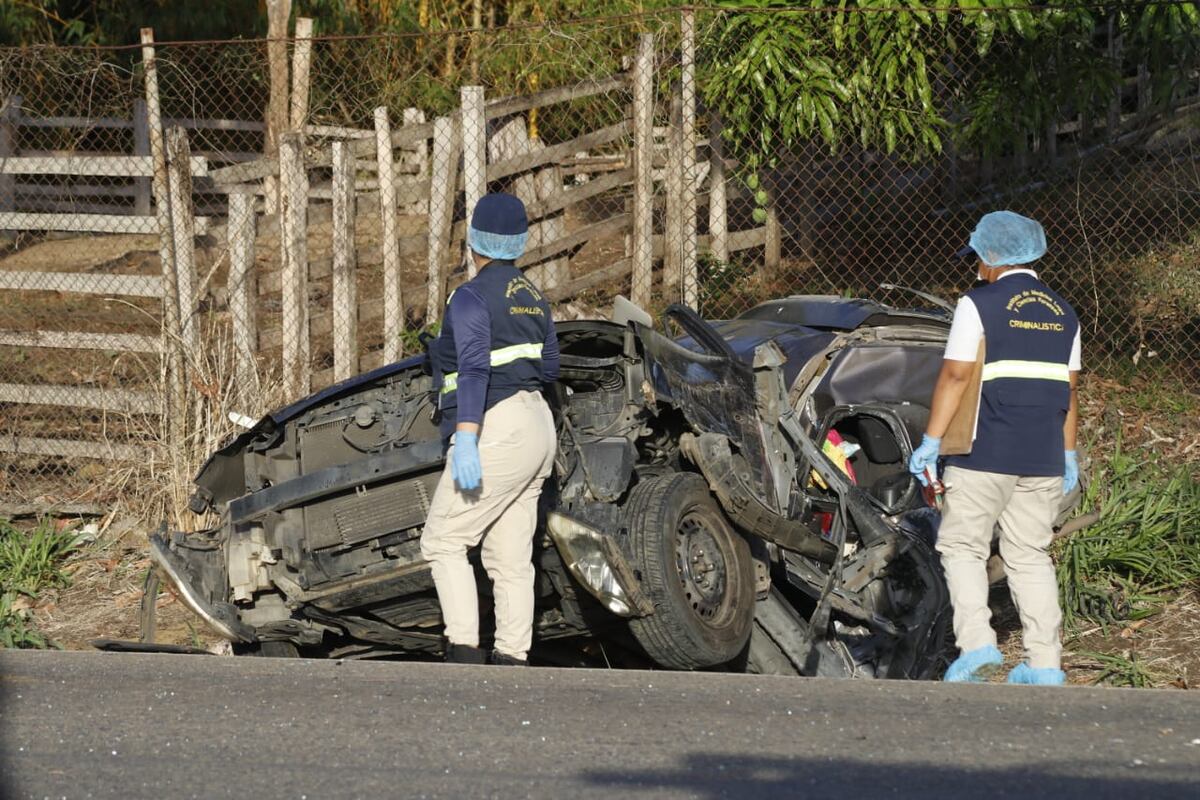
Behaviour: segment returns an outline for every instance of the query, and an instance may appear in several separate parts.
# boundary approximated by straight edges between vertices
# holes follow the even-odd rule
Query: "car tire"
[[[744,650],[751,633],[755,607],[753,564],[747,542],[732,528],[701,477],[687,472],[651,478],[635,486],[626,509],[635,568],[639,571],[642,587],[654,605],[654,614],[630,620],[630,630],[649,656],[662,667],[688,670],[731,662]]]
[[[287,641],[263,641],[249,644],[241,643],[235,643],[232,648],[234,655],[273,658],[300,658],[298,647],[294,643]]]

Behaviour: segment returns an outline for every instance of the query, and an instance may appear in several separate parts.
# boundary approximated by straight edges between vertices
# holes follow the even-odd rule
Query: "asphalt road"
[[[716,674],[538,669],[153,655],[0,651],[0,797],[235,798],[454,797],[622,798],[627,797],[879,797],[1160,798],[1200,796],[1200,694],[1186,692],[948,685],[935,683],[858,682]]]

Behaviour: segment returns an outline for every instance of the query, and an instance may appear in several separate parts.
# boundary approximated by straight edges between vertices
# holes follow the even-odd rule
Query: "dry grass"
[[[1153,454],[1166,464],[1200,463],[1200,395],[1190,381],[1168,370],[1146,369],[1144,363],[1140,372],[1109,364],[1104,374],[1085,375],[1081,389],[1082,438],[1089,444],[1092,465],[1108,461],[1119,445],[1130,453]],[[1139,621],[1118,621],[1103,625],[1083,620],[1065,636],[1064,663],[1070,683],[1191,688],[1200,678],[1200,595],[1195,587],[1183,590],[1153,615]],[[993,623],[997,630],[1000,648],[1010,666],[1021,659],[1020,621],[1005,587],[992,593]],[[1073,535],[1086,538],[1087,528]]]
[[[64,569],[71,577],[70,586],[44,592],[33,607],[34,620],[37,627],[54,645],[68,649],[88,649],[93,639],[106,638],[137,640],[140,634],[140,608],[143,584],[150,565],[146,552],[145,530],[128,520],[104,531],[94,543],[69,561]],[[180,602],[164,591],[157,600],[158,642],[208,647],[219,642]]]
[[[208,455],[241,430],[228,417],[232,411],[256,418],[279,405],[286,396],[281,382],[269,375],[252,387],[237,384],[228,321],[220,315],[207,315],[202,336],[205,346],[186,361],[186,418],[179,430],[180,446],[172,447],[170,427],[157,416],[129,415],[123,421],[130,435],[145,444],[146,459],[137,463],[110,463],[94,478],[94,496],[113,499],[108,511],[97,523],[97,541],[69,564],[71,586],[41,596],[33,610],[37,626],[56,646],[84,649],[93,638],[137,639],[140,633],[140,605],[143,583],[150,565],[146,538],[163,520],[174,529],[195,530],[213,522],[187,510],[194,475]],[[158,597],[158,642],[199,646],[215,645],[218,641],[168,592]],[[156,380],[159,408],[170,409],[162,374]]]

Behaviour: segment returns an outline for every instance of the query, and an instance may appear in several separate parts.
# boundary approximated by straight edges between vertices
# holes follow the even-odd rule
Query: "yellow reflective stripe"
[[[1050,362],[1014,360],[1002,360],[985,364],[982,373],[982,380],[987,381],[1002,378],[1014,378],[1047,380],[1069,382],[1070,378],[1068,365],[1060,363]]]
[[[539,343],[522,343],[492,350],[489,355],[490,365],[494,367],[506,365],[520,359],[538,359],[542,358],[543,344]],[[458,373],[454,372],[443,375],[441,393],[445,394],[456,390]]]
[[[491,367],[502,366],[520,359],[540,359],[542,355],[543,343],[524,343],[501,348],[491,351],[490,356]]]

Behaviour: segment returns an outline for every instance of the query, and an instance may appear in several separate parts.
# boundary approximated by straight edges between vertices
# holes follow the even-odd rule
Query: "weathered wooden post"
[[[680,255],[683,300],[684,304],[694,309],[698,308],[697,239],[697,193],[696,130],[695,25],[694,11],[689,5],[681,11],[681,137]]]
[[[709,198],[709,221],[710,251],[713,259],[722,265],[729,259],[728,243],[727,194],[723,141],[723,124],[719,114],[713,111],[710,120],[710,143]]]
[[[549,260],[535,268],[535,279],[543,290],[547,291],[566,286],[570,279],[570,260],[564,255]],[[535,197],[538,201],[550,200],[563,190],[563,182],[560,168],[554,164],[549,164],[535,171],[533,178]],[[565,237],[567,233],[564,214],[561,211],[545,215],[536,225],[539,229],[541,244],[548,244]],[[546,147],[540,140],[534,139],[527,142],[527,152],[534,153]],[[521,137],[527,137],[527,132],[523,127],[520,131]]]
[[[654,34],[641,34],[633,71],[634,173],[633,258],[631,280],[631,300],[639,306],[649,307],[652,291],[653,243],[653,120],[654,98],[653,72],[654,62]]]
[[[402,335],[405,316],[401,293],[401,272],[397,226],[397,205],[395,185],[395,175],[389,118],[387,108],[382,106],[375,109],[374,116],[379,194],[379,209],[381,217],[381,245],[383,260],[383,292],[384,332],[383,352],[385,363],[397,362],[402,354]]]
[[[288,24],[291,13],[291,0],[266,0],[268,25],[267,53],[269,77],[269,95],[266,113],[266,127],[264,139],[264,156],[269,159],[277,157],[280,138],[288,128],[289,116],[288,47]],[[263,186],[267,213],[276,213],[279,209],[280,201],[279,178],[274,174],[265,179]]]
[[[492,163],[535,156],[545,147],[539,140],[530,140],[524,118],[515,115],[493,132],[488,142],[489,159]],[[516,175],[512,179],[508,190],[522,200],[528,208],[553,198],[562,191],[561,172],[557,166],[552,165]],[[534,215],[530,222],[527,252],[555,242],[567,235],[562,213],[557,211]],[[566,285],[569,280],[569,262],[566,256],[558,256],[528,268],[527,274],[542,291],[547,292]]]
[[[0,109],[0,163],[8,157],[16,155],[17,136],[16,123],[19,118],[22,99],[20,95],[10,95],[5,100],[3,105]],[[0,173],[0,212],[10,212],[15,210],[15,177],[10,174]]]
[[[167,363],[167,433],[173,471],[178,476],[182,470],[183,444],[186,428],[187,408],[182,346],[183,342],[174,258],[174,242],[171,222],[170,197],[166,150],[162,131],[153,30],[144,27],[140,32],[141,38],[149,140],[153,166],[152,184],[154,195],[156,220],[159,233],[159,255],[162,275],[164,346]]]
[[[776,274],[781,264],[782,244],[782,238],[776,203],[773,197],[766,210],[767,216],[765,228],[764,266],[767,274],[772,275]],[[810,257],[811,250],[805,250],[806,256]]]
[[[670,116],[666,136],[666,165],[664,179],[666,190],[663,230],[663,292],[670,300],[677,300],[681,280],[683,235],[682,216],[683,212],[684,170],[682,126],[682,99],[679,84],[671,87]]]
[[[1107,38],[1108,56],[1118,78],[1108,105],[1107,111],[1106,138],[1111,141],[1115,139],[1121,122],[1121,106],[1122,92],[1123,36],[1116,33],[1116,17],[1115,13],[1109,16],[1107,22]]]
[[[308,316],[307,208],[308,180],[303,160],[303,133],[291,132],[280,137],[279,167],[282,273],[282,314],[281,337],[284,378],[293,391],[307,393],[311,385],[311,366],[309,358]]]
[[[404,163],[415,171],[415,176],[419,179],[429,176],[429,159],[427,139],[422,138],[405,153]],[[404,206],[407,213],[422,215],[428,213],[428,197],[422,197],[416,192],[411,192],[411,197],[407,198]],[[410,107],[403,110],[403,126],[424,124],[427,118],[422,110]]]
[[[296,19],[294,36],[295,42],[292,60],[292,76],[290,104],[290,130],[303,131],[308,118],[313,22],[311,18],[300,17]]]
[[[257,282],[254,270],[254,245],[256,232],[255,197],[253,190],[248,187],[230,193],[227,229],[229,248],[229,277],[227,282],[228,300],[232,322],[239,395],[242,403],[249,403],[258,386],[258,377],[256,365],[257,337],[256,303],[257,299]]]
[[[484,88],[480,86],[464,86],[460,91],[462,130],[463,156],[463,172],[465,191],[466,218],[469,222],[476,204],[486,194],[487,188],[486,168],[487,168],[485,101]],[[474,262],[467,253],[466,259],[468,276],[473,278],[477,272]]]
[[[133,123],[134,154],[140,156],[151,156],[149,124],[145,99],[135,98],[133,102]],[[140,177],[134,179],[135,193],[134,213],[139,216],[148,216],[151,212],[151,179]]]
[[[193,214],[190,148],[186,131],[179,126],[170,128],[167,138],[168,176],[174,261],[182,337],[186,357],[190,363],[197,357],[199,345],[199,332],[195,322],[195,315],[197,308],[194,241],[195,233],[195,218]]]
[[[434,120],[428,224],[427,294],[426,325],[433,325],[440,317],[445,282],[444,267],[450,250],[454,202],[457,192],[458,155],[460,150],[459,128],[453,117],[439,117]]]
[[[1043,156],[1047,166],[1053,167],[1058,158],[1058,124],[1055,119],[1051,118],[1047,120],[1044,131],[1043,149]]]
[[[354,190],[354,158],[350,143],[336,140],[332,145],[332,191],[333,259],[332,265],[334,381],[343,381],[358,372],[358,324],[356,282],[356,257],[354,235],[356,204]]]
[[[1136,82],[1137,109],[1139,113],[1144,112],[1149,108],[1152,102],[1152,93],[1151,78],[1148,63],[1144,60],[1138,64]]]

